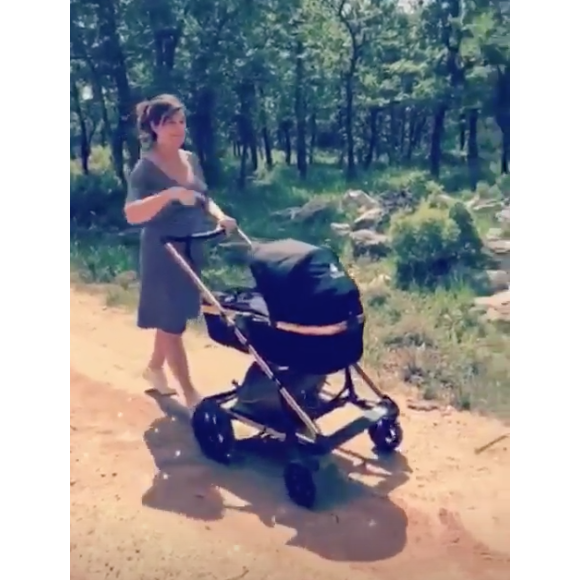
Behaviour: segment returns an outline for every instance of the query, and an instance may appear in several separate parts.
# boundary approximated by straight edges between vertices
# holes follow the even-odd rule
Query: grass
[[[306,183],[297,178],[295,168],[277,165],[271,173],[261,170],[245,191],[217,190],[214,196],[225,210],[238,217],[244,230],[253,238],[271,239],[289,236],[320,244],[329,242],[342,256],[343,261],[362,289],[367,315],[365,362],[389,380],[394,376],[417,388],[424,398],[440,400],[461,409],[489,413],[505,418],[509,417],[509,329],[481,321],[473,311],[473,290],[461,280],[451,284],[449,288],[428,292],[419,290],[401,291],[391,282],[392,264],[389,260],[374,262],[353,260],[348,248],[330,232],[330,222],[347,220],[341,212],[339,200],[347,189],[362,189],[370,193],[406,188],[423,195],[442,193],[442,184],[431,181],[424,171],[415,169],[399,170],[379,170],[366,174],[347,186],[335,165],[323,160],[311,170]],[[71,277],[84,285],[97,284],[104,289],[106,304],[134,308],[138,286],[135,274],[136,245],[124,244],[114,236],[103,236],[101,232],[84,231],[83,235],[73,235],[70,245]],[[213,290],[249,282],[249,272],[217,247],[209,249],[204,278]],[[314,198],[333,201],[330,209],[318,222],[306,224],[276,220],[271,215],[278,210],[301,205]],[[476,223],[483,233],[494,224],[488,214]],[[457,189],[446,192],[459,197],[471,197],[472,193]],[[446,181],[453,182],[452,176],[447,176]]]

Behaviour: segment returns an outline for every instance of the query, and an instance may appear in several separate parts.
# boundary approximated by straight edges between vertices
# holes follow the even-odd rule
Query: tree
[[[71,0],[71,149],[81,160],[83,171],[90,172],[88,158],[96,135],[111,148],[115,171],[121,180],[140,154],[133,111],[138,100],[162,92],[175,92],[186,104],[192,140],[211,185],[223,179],[223,160],[229,150],[239,162],[237,181],[241,188],[264,160],[270,170],[275,163],[273,149],[282,149],[286,164],[294,165],[303,179],[318,155],[334,155],[344,166],[348,179],[378,163],[427,165],[436,179],[444,165],[464,166],[465,176],[473,189],[482,175],[482,164],[492,162],[495,151],[483,145],[482,133],[497,132],[501,144],[500,171],[509,172],[510,117],[509,2],[498,0],[436,0],[402,4],[392,0],[169,0]]]

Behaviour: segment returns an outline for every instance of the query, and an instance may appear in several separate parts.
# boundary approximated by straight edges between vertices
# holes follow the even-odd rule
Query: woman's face
[[[180,110],[176,112],[158,125],[153,125],[153,128],[157,136],[157,143],[167,146],[179,148],[183,145],[186,135],[186,121],[184,112]]]

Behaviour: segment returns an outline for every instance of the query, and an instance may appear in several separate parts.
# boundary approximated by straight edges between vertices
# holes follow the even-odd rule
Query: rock
[[[368,283],[364,283],[360,285],[361,290],[366,291],[374,291],[383,289],[387,285],[391,282],[391,277],[386,274],[380,274]]]
[[[404,189],[392,191],[384,192],[379,195],[380,204],[384,212],[389,216],[398,211],[403,210],[412,210],[417,204],[417,200],[410,191]]]
[[[479,194],[474,195],[473,197],[467,200],[463,200],[459,198],[451,196],[445,193],[440,193],[433,197],[435,202],[439,202],[445,206],[450,207],[457,203],[463,204],[468,210],[476,212],[497,208],[501,206],[503,202],[500,200],[482,200]]]
[[[477,290],[478,296],[488,296],[496,294],[501,291],[508,290],[510,285],[510,275],[508,271],[491,269],[490,270],[482,271],[471,274],[471,280]]]
[[[487,241],[488,241],[494,242],[502,239],[503,233],[502,229],[494,227],[489,229],[485,237]]]
[[[446,207],[450,207],[454,205],[458,201],[457,198],[455,198],[445,193],[441,193],[434,196],[434,200],[437,202],[441,203],[442,205]]]
[[[485,244],[490,251],[498,256],[506,255],[507,254],[511,254],[512,249],[511,240],[487,240],[486,244]]]
[[[486,250],[488,255],[495,266],[495,269],[510,272],[510,240],[501,239],[497,240],[491,240],[487,239],[485,243]]]
[[[510,285],[510,275],[508,272],[501,270],[487,270],[485,273],[487,277],[488,283],[492,293],[496,294],[505,290],[508,290]]]
[[[363,192],[359,191],[353,192],[354,191],[347,192],[345,199],[348,204],[358,203],[359,214],[352,225],[352,231],[371,230],[375,230],[388,221],[388,217],[397,211],[404,209],[411,209],[415,204],[415,200],[412,195],[406,190],[384,192],[374,198]]]
[[[296,214],[300,211],[301,207],[290,207],[278,210],[270,214],[271,217],[276,218],[283,220],[293,220]]]
[[[360,211],[364,211],[380,207],[380,202],[362,190],[348,190],[343,197],[343,206],[347,209],[356,209]]]
[[[308,221],[312,221],[329,217],[334,213],[334,204],[332,200],[325,199],[313,198],[301,207],[294,215],[293,220],[304,222]]]
[[[375,229],[383,222],[386,215],[382,208],[378,207],[371,209],[367,210],[358,217],[354,222],[352,226],[352,230],[355,231],[366,229]]]
[[[437,403],[430,401],[415,401],[409,400],[407,403],[408,408],[418,411],[426,412],[430,412],[440,410],[441,406]]]
[[[349,237],[352,245],[353,255],[356,258],[366,255],[375,258],[379,258],[387,256],[390,251],[390,241],[387,235],[380,234],[368,229],[364,229],[358,231],[350,232]]]
[[[138,275],[136,271],[127,270],[116,275],[114,279],[114,283],[117,284],[126,289],[130,287],[134,284],[138,282]]]
[[[496,217],[502,224],[509,225],[510,221],[510,206],[506,206],[508,207],[505,207],[496,214]]]
[[[332,200],[316,198],[313,198],[300,207],[296,206],[290,207],[275,211],[270,214],[272,218],[284,221],[299,221],[303,222],[330,217],[334,212],[335,208],[335,204]]]
[[[351,226],[347,223],[343,223],[335,222],[330,224],[330,227],[333,232],[337,235],[343,237],[348,235],[351,231]]]
[[[483,310],[485,313],[485,318],[490,321],[510,321],[510,290],[505,290],[507,291],[500,292],[488,297],[479,297],[474,300],[474,305],[477,311]]]
[[[481,201],[477,200],[479,201],[470,205],[470,201],[466,204],[468,208],[474,210],[472,211],[478,212],[497,208],[502,206],[502,200],[495,200]]]

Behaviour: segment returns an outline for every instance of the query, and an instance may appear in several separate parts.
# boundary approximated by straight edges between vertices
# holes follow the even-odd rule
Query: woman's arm
[[[217,222],[221,222],[223,220],[227,217],[218,205],[209,197],[206,204],[206,210],[210,216],[212,216]]]
[[[178,200],[182,202],[190,204],[194,202],[194,193],[179,187],[172,187],[159,192],[152,193],[148,180],[147,167],[139,162],[135,167],[131,173],[128,180],[128,191],[124,211],[127,222],[132,225],[136,225],[146,223],[152,219],[169,203],[174,200]]]
[[[136,225],[148,222],[158,214],[172,199],[172,193],[171,188],[145,198],[127,202],[124,207],[124,211],[127,222],[132,225]]]

